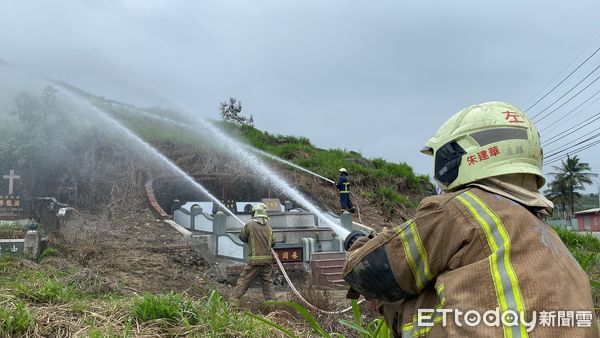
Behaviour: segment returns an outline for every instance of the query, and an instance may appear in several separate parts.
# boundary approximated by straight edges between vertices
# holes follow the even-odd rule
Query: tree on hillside
[[[599,175],[590,172],[590,167],[588,163],[580,162],[580,159],[576,155],[572,157],[568,156],[566,161],[562,161],[562,165],[560,167],[554,166],[553,168],[558,171],[550,174],[555,176],[554,181],[549,184],[551,196],[555,198],[552,200],[560,204],[563,199],[570,204],[570,218],[572,218],[574,211],[574,207],[575,201],[581,196],[577,191],[583,190],[585,185],[593,183],[592,178]]]
[[[221,118],[225,121],[233,123],[239,126],[246,125],[254,127],[254,121],[252,115],[250,117],[246,117],[241,115],[242,107],[242,103],[236,99],[231,97],[228,102],[222,102],[220,105],[220,112]]]

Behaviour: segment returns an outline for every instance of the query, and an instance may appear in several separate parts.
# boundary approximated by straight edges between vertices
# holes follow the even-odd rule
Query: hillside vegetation
[[[149,178],[171,173],[165,167],[151,161],[128,139],[117,133],[114,126],[98,124],[98,117],[59,105],[51,88],[41,93],[25,93],[18,97],[13,113],[2,116],[0,154],[3,161],[18,161],[28,174],[43,173],[36,177],[36,189],[48,195],[54,195],[80,208],[80,214],[58,234],[49,238],[50,243],[37,262],[4,255],[0,257],[0,335],[6,337],[142,337],[157,336],[180,337],[288,337],[342,336],[389,337],[377,314],[368,310],[366,304],[343,316],[320,316],[290,304],[264,305],[256,295],[249,294],[249,303],[241,307],[226,301],[232,286],[222,283],[218,263],[205,261],[198,253],[177,251],[188,247],[183,238],[154,217],[144,204],[143,185]],[[350,171],[355,201],[360,206],[363,223],[376,228],[396,224],[411,216],[421,198],[434,192],[428,177],[416,174],[407,163],[392,163],[382,159],[368,159],[350,150],[316,148],[307,138],[276,135],[250,127],[215,121],[219,127],[240,140],[334,180],[341,166]],[[185,124],[186,118],[172,111],[156,108],[143,111],[163,118],[162,122],[135,107],[80,92],[91,102],[121,122],[189,173],[199,175],[216,172],[237,176],[242,170],[237,159],[219,150],[219,144],[210,141],[210,133],[199,128],[197,132],[166,122],[165,117]],[[594,237],[557,229],[562,239],[593,280],[595,305],[600,307],[600,241]],[[274,169],[299,189],[335,211],[338,207],[337,192],[329,183],[287,166],[267,160]],[[303,294],[326,310],[335,310],[347,304],[341,295],[304,286]],[[10,234],[26,231],[13,224],[1,224],[0,233]],[[291,294],[285,300],[295,300]]]

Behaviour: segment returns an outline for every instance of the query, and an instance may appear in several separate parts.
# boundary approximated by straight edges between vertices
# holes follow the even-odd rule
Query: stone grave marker
[[[22,178],[17,169],[0,169],[0,173],[1,177],[0,182],[0,220],[12,220],[25,219],[29,218],[25,214],[25,209],[23,205],[24,198],[22,186]]]
[[[260,201],[266,205],[268,213],[269,212],[280,212],[282,211],[281,208],[280,200],[276,198],[264,198]]]

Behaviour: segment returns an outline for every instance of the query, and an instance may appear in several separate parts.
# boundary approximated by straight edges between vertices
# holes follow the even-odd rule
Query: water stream
[[[262,162],[255,156],[247,151],[243,145],[227,135],[219,129],[203,118],[197,119],[193,118],[194,115],[186,109],[180,109],[187,114],[195,124],[199,125],[211,131],[217,140],[242,162],[257,172],[266,176],[273,185],[283,192],[287,194],[303,206],[309,211],[316,215],[319,220],[325,222],[339,237],[343,239],[351,232],[340,225],[335,223],[326,217],[320,210],[307,200],[300,192],[293,188]]]
[[[205,188],[191,177],[168,158],[157,150],[115,119],[105,112],[78,96],[61,87],[60,92],[74,103],[88,109],[119,130],[128,138],[140,146],[144,151],[169,167],[174,172],[184,178],[187,182],[207,196],[223,210],[233,217],[242,224],[245,223],[240,219],[219,200],[215,197]]]
[[[282,192],[287,194],[303,206],[309,211],[316,215],[318,219],[326,224],[342,239],[346,237],[350,232],[340,225],[335,223],[328,218],[316,207],[305,198],[300,192],[293,188],[262,162],[255,156],[248,151],[249,146],[240,143],[227,135],[208,121],[202,118],[198,119],[193,119],[193,114],[188,113],[194,124],[209,130],[220,144],[226,147],[227,150],[250,168],[254,170],[259,174],[263,174],[270,182]],[[123,132],[126,135],[140,145],[148,152],[170,167],[174,171],[185,178],[188,182],[208,196],[226,212],[235,218],[242,224],[245,224],[220,201],[209,193],[210,192],[197,182],[169,159],[114,118],[91,103],[66,89],[61,86],[61,92],[73,101],[86,106],[86,108],[90,109]],[[191,126],[171,119],[159,116],[140,110],[139,112],[147,116],[190,129]],[[310,171],[268,153],[260,151],[263,154],[267,154],[272,158],[276,158],[302,170],[316,175],[325,178]],[[180,111],[189,112],[185,108]],[[199,132],[192,127],[196,132]]]
[[[245,144],[239,144],[247,149],[247,150],[279,162],[314,176],[322,179],[330,183],[335,184],[336,182],[319,174],[309,170],[292,162],[286,160],[272,154]],[[134,112],[138,114],[183,128],[187,129],[194,132],[198,133],[198,129],[191,125],[172,119],[151,113],[145,111],[141,109],[135,109]],[[207,121],[209,124],[211,123]]]

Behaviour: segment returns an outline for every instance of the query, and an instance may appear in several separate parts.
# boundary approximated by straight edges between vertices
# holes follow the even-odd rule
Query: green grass
[[[596,310],[600,312],[600,240],[590,234],[581,234],[576,232],[555,227],[555,230],[579,264],[583,270],[587,272],[590,277],[590,282],[592,289],[592,296]],[[598,323],[600,328],[600,320]]]
[[[374,204],[379,205],[384,213],[387,217],[393,217],[396,212],[398,207],[401,206],[415,208],[417,207],[417,203],[406,196],[398,192],[394,187],[388,186],[381,186],[372,191],[363,193],[363,197],[370,199]]]
[[[3,304],[0,307],[0,334],[12,336],[22,334],[27,331],[32,321],[32,317],[30,312],[22,301],[18,300],[18,299],[8,304]]]
[[[317,148],[311,144],[307,138],[291,136],[273,135],[248,126],[237,127],[227,123],[221,122],[221,127],[231,133],[240,133],[247,143],[257,148],[291,161],[310,170],[331,178],[337,178],[339,168],[344,167],[351,173],[359,173],[380,178],[405,177],[409,187],[414,190],[418,190],[421,184],[427,177],[415,174],[412,168],[407,163],[393,163],[380,158],[370,160],[365,158],[359,153],[342,149],[332,149],[326,150]]]
[[[199,336],[219,337],[224,336],[244,336],[267,337],[271,336],[271,330],[269,326],[256,322],[255,318],[246,312],[242,312],[229,304],[220,296],[216,290],[211,290],[204,300],[196,301],[189,299],[185,294],[171,293],[164,295],[157,295],[146,293],[134,301],[131,310],[132,318],[143,322],[152,321],[164,321],[172,325],[180,325],[191,331],[196,331],[201,327],[203,334]]]
[[[39,257],[40,260],[46,257],[54,256],[58,255],[58,250],[52,247],[48,246],[42,252]]]
[[[136,299],[132,307],[132,313],[133,317],[142,321],[158,320],[160,319],[175,323],[181,322],[185,319],[191,324],[196,324],[198,320],[196,310],[191,303],[184,300],[183,295],[170,292],[169,294],[163,295],[155,295],[147,293],[143,294],[140,298]]]
[[[339,320],[340,324],[347,327],[353,331],[351,337],[370,338],[387,338],[391,337],[391,332],[384,320],[379,318],[367,323],[364,323],[356,300],[352,300],[353,321],[343,320]],[[267,303],[274,305],[280,305],[293,308],[310,326],[313,331],[311,337],[334,338],[345,338],[343,334],[336,332],[329,332],[322,327],[315,319],[306,308],[298,304],[291,302],[268,301]],[[251,315],[256,319],[269,325],[287,337],[294,338],[298,336],[288,329],[266,318],[259,316]]]
[[[49,275],[41,271],[29,274],[29,278],[20,282],[17,282],[14,288],[17,296],[24,300],[34,301],[40,303],[66,303],[72,300],[75,296],[75,292],[73,286],[65,284],[55,276]]]

